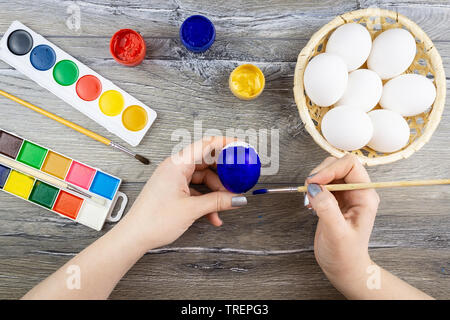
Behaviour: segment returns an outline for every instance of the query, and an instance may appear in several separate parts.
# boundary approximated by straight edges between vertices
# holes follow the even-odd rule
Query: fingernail
[[[239,207],[247,205],[247,198],[244,196],[234,196],[236,197],[232,197],[232,199],[231,203],[232,207]]]
[[[321,187],[317,184],[309,184],[307,188],[308,190],[309,195],[314,198],[314,197],[322,191]]]
[[[307,179],[311,178],[317,174],[317,173],[318,172],[314,173],[308,176]]]
[[[304,206],[306,207],[310,204],[309,199],[307,195],[308,194],[305,194],[304,199]]]

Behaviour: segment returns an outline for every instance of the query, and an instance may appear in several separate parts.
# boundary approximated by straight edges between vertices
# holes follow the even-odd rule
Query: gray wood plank
[[[434,39],[449,40],[449,27],[447,22],[450,12],[450,4],[446,1],[392,1],[364,0],[360,1],[346,0],[332,1],[328,0],[318,1],[307,0],[300,3],[294,0],[284,1],[281,5],[278,0],[263,1],[234,1],[216,0],[205,3],[193,0],[179,0],[142,2],[138,0],[127,1],[77,1],[81,14],[81,30],[73,31],[66,27],[66,21],[69,16],[67,9],[71,2],[49,0],[39,1],[39,8],[31,10],[27,1],[6,0],[2,2],[6,9],[0,12],[0,30],[5,30],[11,20],[18,19],[32,28],[37,27],[43,35],[72,35],[111,36],[121,25],[134,28],[149,36],[166,37],[178,37],[179,27],[185,18],[193,14],[203,14],[212,19],[218,32],[218,38],[226,37],[277,38],[296,38],[307,39],[319,28],[337,15],[350,11],[362,8],[377,6],[397,11],[408,16],[417,22]]]
[[[443,40],[448,41],[448,35],[450,31],[450,26],[448,22],[450,18],[450,4],[447,0],[427,1],[400,1],[378,0],[364,0],[360,1],[358,0],[360,8],[373,7],[378,7],[395,11],[400,13],[406,16],[418,24],[429,36],[433,40]]]
[[[45,0],[39,2],[39,9],[35,11],[30,10],[27,1],[15,1],[7,0],[4,4],[9,10],[4,13],[6,20],[0,14],[0,29],[4,29],[12,19],[19,19],[24,23],[29,23],[31,27],[38,25],[43,34],[62,35],[75,35],[81,33],[96,36],[112,35],[121,25],[143,30],[144,34],[162,37],[178,37],[179,28],[184,19],[193,14],[204,14],[213,20],[218,32],[218,38],[224,36],[278,37],[291,36],[293,32],[313,32],[315,25],[324,24],[337,14],[358,8],[355,1],[345,0],[332,1],[328,0],[319,3],[311,0],[300,2],[293,0],[286,1],[280,4],[275,0],[261,2],[252,0],[243,2],[215,1],[201,2],[193,0],[183,1],[174,0],[166,1],[162,0],[147,2],[137,0],[127,1],[76,1],[81,10],[81,30],[74,32],[66,27],[65,22],[69,15],[66,11],[70,3],[57,1]],[[39,20],[36,19],[36,11],[39,15]]]
[[[312,251],[294,253],[259,256],[236,253],[225,254],[196,252],[160,254],[149,254],[144,256],[119,283],[111,296],[112,299],[287,299],[343,299],[342,295],[333,288],[315,262]],[[401,278],[437,298],[448,299],[448,277],[450,252],[441,250],[403,249],[378,249],[371,252],[375,261]],[[71,256],[47,255],[33,255],[0,261],[1,270],[14,269],[14,274],[1,272],[1,296],[7,299],[17,298],[25,294],[30,287],[42,280],[50,273],[68,260]]]
[[[192,227],[182,238],[169,247],[182,247],[186,246],[203,247],[239,247],[251,250],[294,250],[311,248],[317,218],[302,206],[303,199],[302,195],[275,195],[249,198],[249,206],[231,212],[221,213],[225,224],[220,228],[214,228],[203,219]],[[408,195],[398,191],[394,193],[385,190],[380,193],[382,201],[370,244],[373,248],[386,247],[446,248],[449,244],[448,222],[450,211],[448,200],[448,193],[437,187],[415,189],[414,200],[411,200],[412,194]],[[2,250],[0,256],[11,256],[36,253],[36,251],[53,251],[63,253],[77,252],[92,242],[100,235],[108,231],[113,225],[108,223],[102,232],[97,232],[19,200],[12,196],[2,194],[3,207],[0,211],[3,222],[0,226],[0,234],[2,238]],[[123,190],[133,202],[141,187],[134,183],[124,185]]]

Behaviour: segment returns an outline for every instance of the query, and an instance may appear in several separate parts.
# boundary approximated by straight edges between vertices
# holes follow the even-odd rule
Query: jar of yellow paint
[[[256,66],[251,64],[245,64],[241,65],[234,69],[229,78],[229,85],[230,89],[234,95],[240,99],[245,100],[251,100],[257,98],[261,94],[264,89],[265,85],[265,79],[264,75],[260,69]]]

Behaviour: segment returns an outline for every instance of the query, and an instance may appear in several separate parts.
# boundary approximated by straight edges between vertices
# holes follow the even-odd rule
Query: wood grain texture
[[[158,163],[168,156],[178,142],[170,139],[175,129],[184,128],[193,133],[194,120],[202,120],[203,129],[280,129],[280,166],[278,174],[261,178],[258,187],[300,185],[311,170],[327,156],[304,131],[293,98],[293,75],[297,55],[313,33],[338,14],[364,7],[377,6],[398,11],[416,21],[433,40],[441,55],[447,72],[450,64],[450,5],[448,1],[293,1],[225,1],[171,0],[76,1],[81,10],[81,31],[70,31],[65,24],[69,2],[44,0],[36,7],[30,7],[29,1],[7,1],[0,2],[0,33],[4,32],[13,20],[19,20],[156,110],[159,118],[136,151],[150,157],[154,163],[146,167],[113,150],[3,98],[1,104],[0,127],[9,130],[82,161],[124,178],[123,190],[132,203]],[[194,298],[278,298],[282,299],[343,298],[329,283],[315,262],[312,247],[317,218],[304,209],[302,195],[271,195],[250,198],[247,208],[222,214],[225,226],[215,229],[202,219],[170,247],[149,252],[121,281],[112,295],[113,299]],[[373,259],[388,270],[437,298],[448,299],[450,290],[450,188],[434,186],[380,190],[381,204],[370,244]],[[0,192],[0,298],[17,298],[111,228],[109,223],[101,233],[94,231]],[[368,169],[373,181],[449,178],[450,174],[450,115],[447,104],[441,123],[430,142],[409,159]],[[0,61],[0,88],[116,141],[114,136],[6,64]],[[144,64],[134,68],[119,66],[108,52],[109,39],[116,30],[124,27],[134,28],[143,34],[149,49]],[[194,13],[205,14],[213,20],[217,29],[217,40],[207,53],[198,55],[187,52],[178,39],[178,29],[184,19]],[[266,76],[266,89],[258,99],[248,102],[237,100],[228,89],[228,75],[238,64],[249,62],[259,65]]]

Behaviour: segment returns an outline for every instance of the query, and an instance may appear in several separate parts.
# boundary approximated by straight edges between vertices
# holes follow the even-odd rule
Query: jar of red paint
[[[130,66],[135,66],[139,64],[144,60],[146,53],[146,45],[144,40],[142,36],[137,32],[131,29],[121,29],[115,33],[112,37],[110,41],[110,52],[114,59],[119,63],[123,65]]]

